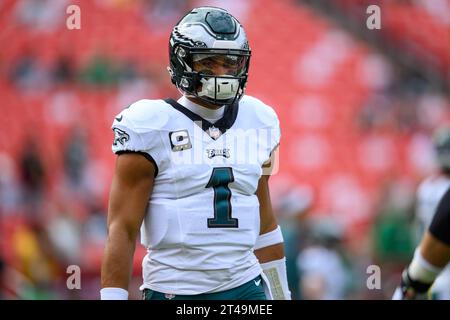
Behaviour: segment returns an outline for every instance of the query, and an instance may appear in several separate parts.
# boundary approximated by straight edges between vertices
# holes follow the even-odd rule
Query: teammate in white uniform
[[[145,299],[181,298],[186,299],[291,299],[287,283],[282,235],[272,212],[267,178],[274,164],[274,156],[280,140],[279,122],[274,110],[257,99],[244,94],[251,52],[243,29],[236,19],[223,9],[209,7],[192,9],[175,27],[170,38],[170,72],[173,82],[183,95],[178,101],[172,99],[158,100],[139,100],[122,111],[115,119],[112,127],[115,135],[112,149],[118,156],[111,190],[108,217],[108,237],[102,268],[101,299],[126,299],[135,241],[140,226],[142,244],[149,250],[143,261],[143,289]]]

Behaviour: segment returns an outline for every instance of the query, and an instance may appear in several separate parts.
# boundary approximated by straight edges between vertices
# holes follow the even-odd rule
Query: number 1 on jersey
[[[211,176],[206,188],[212,187],[214,191],[214,218],[207,218],[208,228],[238,228],[238,219],[232,217],[231,195],[231,191],[227,185],[235,180],[234,179],[232,168],[228,167],[217,167],[219,168],[214,168]]]

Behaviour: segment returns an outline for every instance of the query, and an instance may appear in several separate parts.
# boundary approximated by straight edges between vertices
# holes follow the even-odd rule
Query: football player
[[[450,266],[444,268],[450,258],[450,146],[450,128],[445,127],[438,130],[434,137],[434,142],[438,161],[441,171],[438,175],[427,178],[419,187],[418,191],[417,216],[422,237],[421,241],[415,252],[412,262],[402,275],[402,284],[395,292],[394,299],[410,299],[427,298],[431,295],[432,299],[450,299]]]
[[[251,53],[243,26],[224,9],[212,7],[199,7],[189,12],[174,27],[169,40],[170,78],[182,95],[178,100],[140,100],[123,110],[115,119],[112,126],[115,136],[112,149],[118,156],[111,188],[108,218],[108,235],[102,267],[101,299],[128,299],[128,289],[136,238],[140,228],[142,244],[149,250],[143,261],[143,298],[149,300],[182,299],[243,299],[291,299],[288,287],[282,234],[272,211],[268,183],[280,137],[279,121],[273,109],[256,98],[244,95]]]

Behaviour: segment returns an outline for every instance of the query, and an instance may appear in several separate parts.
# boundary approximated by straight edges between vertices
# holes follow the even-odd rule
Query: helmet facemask
[[[247,81],[250,56],[250,50],[244,50],[218,49],[200,48],[190,49],[180,45],[179,48],[175,49],[177,62],[174,64],[180,64],[182,67],[182,76],[174,82],[177,86],[185,95],[197,98],[205,102],[215,105],[229,105],[240,99],[244,92],[245,86]]]

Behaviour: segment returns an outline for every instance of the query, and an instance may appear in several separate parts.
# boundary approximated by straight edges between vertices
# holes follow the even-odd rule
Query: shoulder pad
[[[260,100],[251,96],[245,95],[241,100],[241,104],[242,108],[240,108],[240,112],[248,112],[252,113],[249,116],[258,121],[262,127],[279,127],[279,121],[276,113],[273,108],[264,103]]]
[[[113,126],[124,126],[138,133],[145,132],[149,130],[156,130],[160,129],[168,122],[170,109],[166,103],[162,100],[155,100],[143,99],[132,104],[117,115],[114,120]]]

